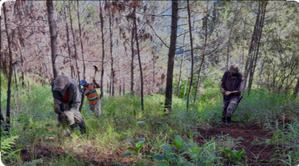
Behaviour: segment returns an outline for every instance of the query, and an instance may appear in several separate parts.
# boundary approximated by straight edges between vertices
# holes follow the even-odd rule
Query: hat
[[[53,90],[55,91],[59,91],[59,92],[63,91],[65,87],[67,84],[67,77],[63,76],[57,76],[55,80],[54,79]]]
[[[87,84],[86,80],[81,80],[80,83],[81,86],[85,86]]]

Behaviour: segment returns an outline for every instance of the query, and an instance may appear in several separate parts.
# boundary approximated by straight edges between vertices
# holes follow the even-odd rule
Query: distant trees
[[[165,109],[169,110],[167,111],[170,112],[171,112],[172,108],[172,92],[173,76],[174,60],[176,48],[177,31],[178,17],[178,1],[176,0],[172,0],[172,7],[171,26],[171,30],[170,43],[168,55],[168,60],[167,73],[166,82],[165,101]]]

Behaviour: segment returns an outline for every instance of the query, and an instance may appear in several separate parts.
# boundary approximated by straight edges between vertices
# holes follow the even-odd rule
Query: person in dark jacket
[[[54,100],[54,110],[57,115],[57,118],[60,125],[64,125],[66,123],[71,127],[69,128],[74,129],[77,125],[80,127],[81,133],[85,133],[86,129],[83,117],[80,112],[79,109],[81,101],[81,94],[79,88],[78,82],[72,79],[65,76],[57,76],[51,83],[52,88],[52,92]]]
[[[222,121],[227,124],[230,124],[232,115],[235,110],[241,95],[241,92],[243,88],[243,85],[244,83],[242,74],[240,73],[237,65],[231,65],[228,71],[225,72],[221,80],[221,83],[220,90],[223,95],[223,106]]]

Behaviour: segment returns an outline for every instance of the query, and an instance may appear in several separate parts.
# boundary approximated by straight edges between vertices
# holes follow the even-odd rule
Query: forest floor
[[[244,149],[248,164],[253,165],[272,166],[273,162],[269,162],[275,153],[275,146],[264,143],[267,139],[271,139],[273,135],[270,131],[260,127],[256,125],[250,125],[234,121],[230,125],[218,124],[209,128],[202,128],[198,127],[197,130],[200,135],[201,136],[194,139],[199,144],[204,144],[206,140],[219,136],[223,135],[227,135],[238,140],[236,147],[236,149]],[[135,162],[135,159],[131,158],[124,158],[122,157],[126,150],[127,149],[118,149],[114,154],[104,155],[91,146],[87,146],[83,147],[81,144],[81,149],[83,149],[81,153],[71,154],[76,157],[76,158],[89,164],[91,163],[95,165],[114,165],[116,161],[123,164],[129,164]],[[38,158],[51,158],[57,156],[65,155],[69,155],[68,151],[56,145],[54,146],[48,143],[56,141],[53,139],[48,139],[46,144],[41,142],[35,146],[34,154],[29,154],[26,150],[21,151],[21,156],[23,161],[28,161],[32,160],[30,156],[34,156]]]
[[[200,144],[204,144],[204,139],[209,139],[214,136],[221,135],[228,135],[234,138],[239,140],[236,149],[245,149],[245,153],[249,165],[262,165],[264,166],[273,165],[273,163],[268,163],[271,159],[274,154],[275,156],[275,147],[272,145],[266,145],[265,141],[272,138],[272,133],[269,131],[256,125],[250,125],[237,122],[233,121],[229,126],[223,124],[219,125],[213,127],[208,129],[199,128],[197,129],[202,137],[198,138],[197,140]]]

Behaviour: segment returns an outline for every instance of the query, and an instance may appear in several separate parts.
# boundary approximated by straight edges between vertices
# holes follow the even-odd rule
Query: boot
[[[79,125],[81,134],[85,134],[86,132],[85,122],[83,120]]]

